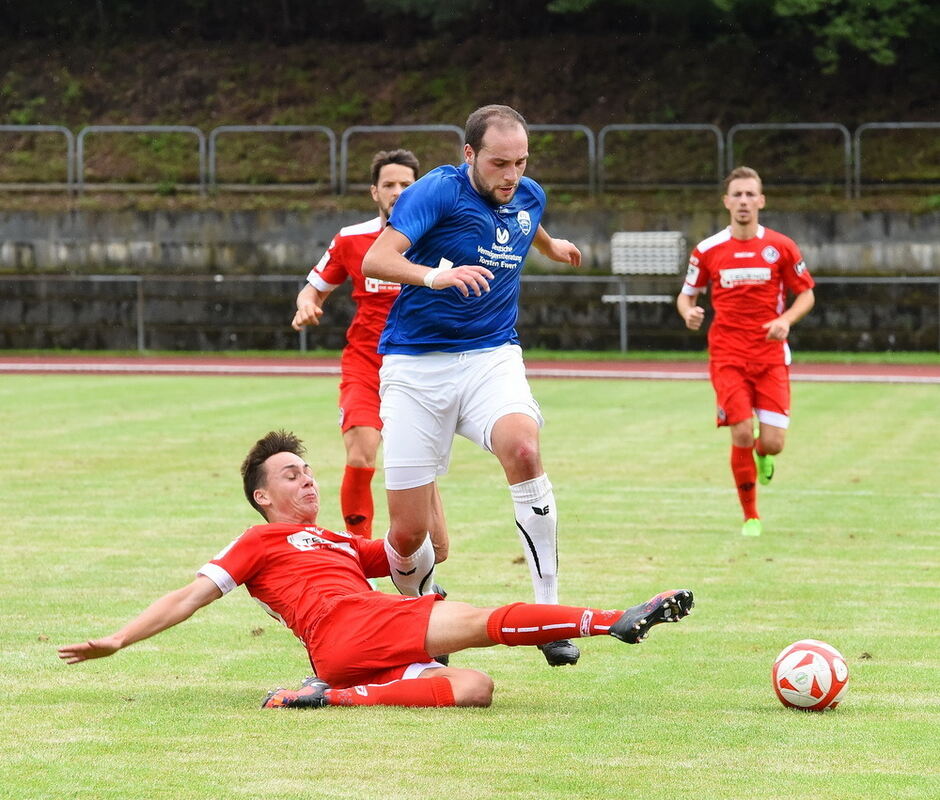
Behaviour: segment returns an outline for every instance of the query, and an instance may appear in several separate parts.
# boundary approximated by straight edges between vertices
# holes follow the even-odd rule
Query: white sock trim
[[[401,594],[412,596],[430,593],[433,582],[434,554],[429,533],[427,534],[419,548],[409,556],[403,556],[394,549],[387,537],[384,541],[384,547],[390,570],[390,576],[394,584]]]
[[[512,498],[515,502],[524,503],[532,503],[540,499],[552,490],[552,484],[544,472],[542,475],[533,479],[510,485],[510,490]]]

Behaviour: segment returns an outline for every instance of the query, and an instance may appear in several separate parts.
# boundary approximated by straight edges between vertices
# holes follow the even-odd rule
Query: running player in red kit
[[[301,442],[290,432],[272,431],[253,445],[241,466],[245,496],[266,522],[250,528],[199,569],[193,582],[161,597],[130,622],[106,637],[58,647],[59,658],[70,664],[105,657],[179,623],[242,584],[270,615],[289,627],[304,645],[317,675],[305,680],[299,690],[274,689],[263,701],[263,708],[312,708],[355,705],[430,706],[489,706],[494,692],[491,677],[477,670],[450,667],[433,660],[435,656],[474,647],[536,645],[556,639],[608,635],[631,644],[640,643],[655,624],[679,622],[693,607],[693,595],[689,590],[669,590],[625,611],[518,603],[495,608],[479,608],[431,594],[415,597],[373,592],[366,579],[391,574],[386,541],[368,539],[346,532],[334,532],[318,526],[319,492]]]
[[[346,451],[346,465],[340,492],[341,508],[347,530],[371,538],[374,504],[371,486],[382,426],[379,414],[379,370],[383,361],[376,349],[390,309],[401,288],[398,283],[363,277],[361,266],[363,257],[386,225],[392,208],[403,190],[418,178],[419,162],[409,150],[398,150],[376,152],[371,165],[371,194],[380,214],[368,221],[342,228],[318,263],[307,276],[307,284],[298,294],[292,326],[295,330],[318,324],[328,295],[348,278],[352,281],[352,298],[358,308],[347,332],[347,343],[342,355],[340,393],[340,425]]]
[[[717,425],[731,428],[731,467],[744,517],[742,535],[759,536],[762,530],[757,505],[756,483],[769,484],[774,472],[774,456],[782,451],[789,422],[790,398],[789,372],[790,354],[787,338],[791,328],[814,307],[814,283],[795,241],[759,224],[759,212],[766,204],[758,172],[744,166],[734,169],[725,180],[724,204],[730,215],[730,227],[700,242],[691,254],[686,280],[677,299],[677,309],[690,330],[698,330],[704,322],[704,309],[695,303],[699,293],[711,287],[714,316],[708,335],[710,374],[717,401]],[[787,293],[796,295],[787,309]],[[752,418],[757,417],[757,433]]]

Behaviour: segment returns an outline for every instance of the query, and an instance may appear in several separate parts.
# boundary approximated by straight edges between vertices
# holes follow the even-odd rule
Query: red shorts
[[[431,662],[432,658],[425,649],[425,639],[433,603],[444,598],[435,594],[414,598],[373,591],[339,597],[308,638],[307,649],[317,675],[333,687],[342,688],[365,684],[381,684],[402,678],[410,664]]]
[[[339,404],[340,411],[339,422],[343,434],[352,427],[363,426],[381,430],[382,422],[379,413],[380,403],[378,366],[371,360],[347,348],[342,357],[342,373]]]
[[[774,364],[748,363],[744,365],[723,363],[710,363],[709,367],[712,384],[715,390],[717,405],[717,426],[733,425],[751,418],[756,411],[759,420],[785,429],[788,425],[790,401],[789,371],[786,365]]]

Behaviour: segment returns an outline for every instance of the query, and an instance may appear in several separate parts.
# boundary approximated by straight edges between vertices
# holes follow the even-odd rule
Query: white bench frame
[[[628,346],[627,303],[673,303],[673,295],[631,295],[627,293],[627,275],[678,275],[680,270],[687,262],[688,252],[684,233],[677,231],[645,231],[641,232],[616,232],[611,239],[611,272],[619,277],[619,293],[602,295],[602,303],[619,303],[620,339],[620,350],[626,353]]]

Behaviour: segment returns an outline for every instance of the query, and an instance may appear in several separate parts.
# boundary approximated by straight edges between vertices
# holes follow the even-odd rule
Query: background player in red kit
[[[698,330],[704,322],[704,309],[696,304],[698,293],[711,287],[715,315],[708,334],[710,373],[717,400],[717,425],[731,427],[731,466],[744,516],[742,534],[756,536],[762,532],[757,505],[756,483],[769,484],[774,472],[774,456],[782,451],[789,422],[790,393],[789,378],[790,351],[786,340],[792,325],[802,319],[814,306],[813,280],[794,241],[759,224],[759,212],[766,205],[758,172],[744,166],[734,169],[725,180],[724,204],[730,215],[730,227],[700,242],[691,254],[686,280],[677,299],[677,309],[690,330]],[[756,413],[760,432],[755,436],[753,417]],[[787,309],[787,291],[796,296]]]
[[[436,594],[413,597],[373,592],[366,578],[390,575],[385,540],[369,540],[347,532],[333,532],[316,525],[320,496],[310,468],[302,457],[303,445],[293,434],[275,430],[253,445],[241,467],[245,497],[267,522],[249,529],[199,570],[193,582],[162,597],[118,631],[103,638],[59,647],[59,656],[69,664],[104,657],[177,624],[242,583],[267,612],[288,626],[304,644],[318,676],[306,680],[299,691],[275,690],[264,699],[263,708],[320,707],[327,705],[488,706],[494,689],[490,676],[476,670],[444,666],[432,660],[435,655],[494,645],[536,645],[556,639],[560,631],[568,638],[609,634],[627,643],[639,643],[653,625],[678,621],[690,612],[694,601],[690,590],[669,590],[625,611],[517,603],[490,610],[445,600]]]
[[[340,424],[346,451],[346,465],[340,492],[341,508],[347,530],[371,538],[374,507],[371,486],[382,425],[379,415],[379,370],[383,360],[376,350],[390,307],[401,290],[398,283],[363,277],[361,268],[363,256],[387,224],[390,212],[402,191],[418,179],[419,161],[409,150],[397,150],[376,152],[371,165],[371,194],[380,214],[369,221],[342,228],[332,241],[327,251],[307,276],[307,284],[298,294],[292,326],[295,330],[319,323],[324,303],[331,293],[348,278],[352,281],[352,294],[357,310],[347,332],[347,343],[342,355],[340,393]]]

